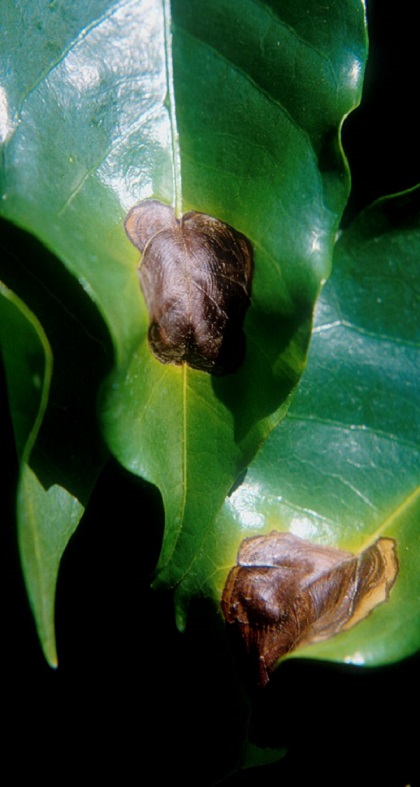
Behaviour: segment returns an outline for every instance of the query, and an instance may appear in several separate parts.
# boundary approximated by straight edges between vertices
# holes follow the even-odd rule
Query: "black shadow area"
[[[31,456],[31,465],[46,489],[54,483],[61,484],[86,504],[95,475],[106,457],[96,418],[96,399],[100,383],[111,367],[113,352],[107,328],[96,307],[74,277],[70,275],[61,262],[33,236],[0,219],[0,279],[23,300],[38,318],[47,336],[53,355],[53,374],[48,405],[37,441]]]

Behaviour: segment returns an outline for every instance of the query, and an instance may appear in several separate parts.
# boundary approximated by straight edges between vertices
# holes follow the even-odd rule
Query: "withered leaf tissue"
[[[125,220],[125,229],[129,238],[142,254],[139,270],[139,277],[149,314],[149,344],[154,355],[163,363],[187,364],[192,367],[210,373],[219,375],[235,371],[244,360],[245,350],[245,337],[242,326],[249,303],[253,268],[252,247],[245,236],[228,225],[208,215],[197,212],[186,213],[178,221],[172,208],[155,200],[146,200],[130,210]]]
[[[222,608],[226,620],[238,629],[251,659],[257,659],[259,682],[262,686],[267,684],[277,661],[295,648],[324,640],[351,627],[368,616],[377,605],[387,600],[399,570],[395,540],[388,538],[381,538],[358,555],[335,548],[316,545],[291,534],[273,531],[269,534],[246,539],[242,543],[238,553],[237,564],[229,573],[223,593]]]

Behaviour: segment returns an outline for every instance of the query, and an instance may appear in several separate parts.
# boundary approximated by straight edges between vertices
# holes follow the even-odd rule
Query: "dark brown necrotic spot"
[[[398,573],[398,563],[395,540],[383,537],[358,555],[334,548],[319,546],[288,533],[273,532],[267,535],[244,539],[238,552],[237,565],[229,572],[222,598],[222,609],[226,620],[237,628],[251,659],[255,659],[258,666],[258,680],[261,685],[266,685],[279,659],[296,648],[330,638],[341,631],[348,629],[369,615],[377,605],[387,600]]]
[[[139,268],[139,277],[149,313],[149,343],[154,354],[163,363],[187,364],[194,368],[214,374],[224,374],[235,371],[243,361],[245,353],[244,318],[249,305],[253,267],[252,248],[246,237],[228,225],[208,215],[197,212],[186,213],[180,220],[176,219],[173,209],[154,200],[147,200],[130,210],[125,221],[125,230],[130,240],[143,253]]]

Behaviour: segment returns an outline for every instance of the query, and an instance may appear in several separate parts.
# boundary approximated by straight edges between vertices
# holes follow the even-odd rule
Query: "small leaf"
[[[83,507],[77,499],[66,490],[56,485],[46,491],[29,465],[31,450],[37,438],[47,406],[52,370],[52,352],[40,323],[20,299],[4,286],[0,284],[0,347],[5,370],[10,408],[20,466],[17,506],[18,536],[22,566],[30,602],[33,609],[38,631],[46,658],[53,667],[57,662],[54,628],[54,599],[59,565],[63,552],[83,513]]]
[[[18,493],[17,506],[18,535],[21,560],[28,594],[34,613],[39,637],[47,660],[51,666],[57,666],[54,619],[55,594],[59,567],[63,553],[82,516],[84,509],[80,502],[63,487],[55,485],[46,490],[28,464],[23,464],[21,471]]]

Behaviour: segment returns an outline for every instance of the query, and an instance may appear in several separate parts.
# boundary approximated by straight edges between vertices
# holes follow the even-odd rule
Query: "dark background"
[[[220,767],[227,767],[245,719],[245,708],[236,706],[234,672],[212,617],[201,604],[194,610],[189,630],[182,636],[175,630],[171,595],[149,591],[150,577],[159,552],[163,523],[162,505],[156,491],[109,462],[80,526],[64,556],[58,584],[57,633],[60,668],[54,672],[46,665],[39,647],[20,572],[13,519],[13,497],[17,466],[10,464],[11,433],[4,398],[0,402],[0,452],[3,456],[0,543],[2,637],[1,648],[1,692],[2,748],[0,775],[6,785],[37,777],[60,784],[74,778],[98,782],[105,776],[121,785],[139,781],[208,785]],[[287,746],[288,755],[278,764],[233,775],[228,785],[359,785],[399,787],[420,784],[420,768],[413,733],[418,718],[418,656],[400,664],[372,671],[295,660],[282,665],[268,689],[252,697],[251,737],[260,745]],[[408,188],[420,181],[418,102],[419,52],[417,13],[411,1],[372,0],[368,5],[371,41],[363,104],[345,123],[343,139],[353,176],[353,190],[345,216],[345,224],[375,198]],[[11,766],[14,778],[5,776]]]

